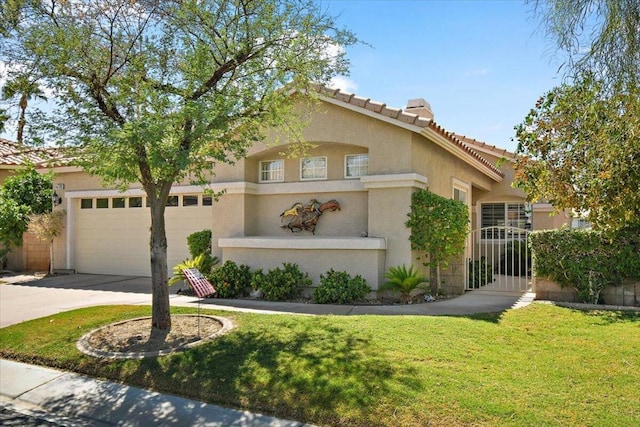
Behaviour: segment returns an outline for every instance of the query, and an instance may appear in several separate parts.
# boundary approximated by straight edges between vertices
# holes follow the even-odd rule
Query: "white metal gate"
[[[470,233],[467,251],[467,258],[465,280],[467,290],[480,289],[499,291],[528,291],[531,286],[532,262],[528,242],[529,231],[524,229],[500,226],[496,226],[475,230]]]

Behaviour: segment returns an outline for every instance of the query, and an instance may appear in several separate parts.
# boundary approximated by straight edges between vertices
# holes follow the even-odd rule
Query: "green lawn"
[[[148,307],[127,306],[86,308],[0,329],[0,354],[4,357],[61,368],[215,403],[323,425],[365,426],[486,425],[623,426],[640,425],[640,312],[579,311],[537,303],[525,308],[499,314],[465,317],[373,316],[322,316],[266,315],[204,311],[232,318],[238,327],[231,333],[189,351],[155,359],[120,361],[99,360],[80,354],[74,346],[79,337],[95,327],[121,319],[150,314]],[[174,308],[175,314],[194,310]]]

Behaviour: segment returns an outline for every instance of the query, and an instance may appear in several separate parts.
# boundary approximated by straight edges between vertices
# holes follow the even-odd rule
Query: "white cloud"
[[[332,78],[328,85],[332,88],[339,89],[345,92],[353,93],[357,90],[358,86],[354,81],[344,76],[337,76]]]

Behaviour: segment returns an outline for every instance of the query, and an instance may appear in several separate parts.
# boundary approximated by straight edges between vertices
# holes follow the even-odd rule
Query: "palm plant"
[[[20,111],[18,122],[17,139],[18,144],[23,144],[23,136],[26,123],[26,111],[28,104],[28,100],[34,98],[38,98],[43,100],[47,99],[36,81],[34,81],[26,75],[21,74],[6,82],[6,83],[2,90],[2,99],[7,100],[14,98],[19,98],[19,104],[18,104]]]
[[[428,279],[422,276],[418,270],[416,270],[412,264],[408,269],[404,264],[402,266],[394,267],[390,267],[384,277],[389,280],[378,289],[382,291],[387,290],[399,292],[403,301],[404,302],[408,302],[413,291],[417,289],[427,289],[428,285]]]
[[[208,261],[207,258],[207,254],[203,253],[195,257],[191,260],[187,259],[180,263],[174,266],[172,271],[173,275],[168,281],[168,285],[171,286],[179,282],[187,280],[183,270],[188,269],[195,268],[203,272],[203,267],[205,267]],[[220,261],[215,256],[212,263],[216,264]]]

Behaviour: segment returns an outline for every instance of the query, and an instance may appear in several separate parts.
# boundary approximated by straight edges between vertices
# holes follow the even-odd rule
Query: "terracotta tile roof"
[[[423,128],[430,128],[442,136],[454,146],[487,168],[496,173],[500,176],[504,178],[504,173],[492,163],[483,157],[466,142],[467,138],[446,130],[440,126],[432,119],[408,112],[402,109],[389,107],[384,103],[374,101],[368,98],[364,98],[351,93],[341,91],[340,89],[332,89],[325,86],[318,86],[317,89],[320,94],[356,107],[360,107],[407,124],[414,125]]]
[[[465,143],[472,146],[472,148],[478,147],[477,148],[496,153],[496,155],[506,157],[515,158],[516,154],[507,150],[488,143],[471,138],[464,135],[455,134],[456,137]]]
[[[36,165],[43,165],[46,163],[56,159],[57,155],[56,150],[52,149],[30,147],[26,146],[22,146],[14,142],[0,138],[0,166],[19,166],[30,162]]]

